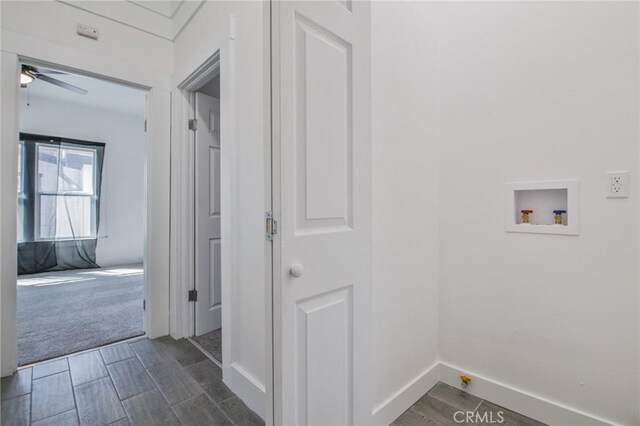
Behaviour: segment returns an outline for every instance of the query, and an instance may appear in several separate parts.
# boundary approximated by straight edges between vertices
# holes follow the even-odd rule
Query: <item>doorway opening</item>
[[[221,188],[221,152],[222,148],[220,126],[220,69],[218,65],[211,72],[212,76],[191,94],[194,115],[192,129],[194,133],[195,195],[195,297],[193,339],[222,366],[222,299]]]
[[[263,93],[264,106],[243,96],[236,83],[238,76],[234,40],[229,38],[181,79],[173,98],[174,136],[172,169],[175,173],[172,222],[175,230],[174,238],[176,255],[173,306],[172,336],[187,338],[209,356],[210,360],[221,367],[223,381],[237,397],[259,416],[265,418],[270,396],[269,332],[270,320],[264,321],[270,313],[267,289],[271,287],[271,241],[265,236],[265,212],[271,209],[269,132],[261,114],[268,109],[268,92]],[[256,108],[252,114],[248,107]]]
[[[144,334],[144,259],[146,175],[146,91],[117,83],[37,64],[23,63],[21,67],[21,87],[19,96],[18,205],[17,230],[18,251],[17,316],[18,365],[25,365],[97,347]]]

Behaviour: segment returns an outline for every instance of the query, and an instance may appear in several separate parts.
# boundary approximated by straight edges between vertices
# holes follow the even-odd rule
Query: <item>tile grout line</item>
[[[159,386],[156,380],[153,376],[149,371],[149,368],[153,368],[157,367],[162,365],[163,363],[158,364],[150,367],[146,367],[142,361],[141,359],[140,361],[141,363],[151,378],[151,379],[163,398],[167,403],[170,408],[172,407],[171,403],[170,403],[162,390]],[[162,348],[161,349],[171,357],[173,361],[179,365],[181,364],[172,358],[170,354]]]
[[[205,391],[204,395],[206,396],[223,415],[227,420],[229,420],[232,425],[236,424],[226,412],[220,405],[220,403],[224,402],[236,396],[234,393],[233,396],[218,402],[217,402]]]
[[[107,364],[105,362],[105,366],[107,367],[112,366],[119,363],[126,361],[128,361],[135,358],[137,359],[134,352],[134,356],[133,356],[126,358],[121,359],[117,361],[112,362]]]
[[[129,344],[141,340],[146,337],[146,333],[139,336],[132,337],[122,340],[91,348],[80,350],[79,351],[49,359],[37,361],[32,363],[20,366],[17,367],[17,371],[29,368],[32,368],[37,365],[56,361],[91,352],[97,350],[105,349],[111,347],[126,343]]]
[[[185,425],[184,424],[178,415],[174,408],[175,406],[176,405],[180,404],[178,402],[177,404],[171,405],[169,405],[169,408],[176,418],[181,425]],[[188,401],[194,398],[191,398],[182,402]]]
[[[53,375],[61,373],[65,371],[69,371],[70,368],[67,355],[63,358],[58,359],[55,361],[58,361],[65,360],[67,364],[67,369],[56,372],[49,374],[36,378],[33,377],[35,369],[36,366],[40,364],[41,363],[34,364],[29,367],[32,368],[32,381],[35,380],[39,380],[43,378],[49,377]],[[45,361],[44,363],[55,362],[53,361]]]
[[[72,408],[74,409],[67,410],[57,414],[52,415],[36,421],[37,422],[32,422],[34,423],[35,423],[51,419],[51,418],[64,414],[68,413],[75,410],[77,415],[77,409],[76,408]],[[31,412],[30,414],[30,420],[31,418]],[[28,424],[32,424],[33,423],[31,422]],[[79,416],[75,416],[77,417]]]
[[[69,375],[69,379],[71,386],[74,403],[74,405],[76,413],[76,417],[78,420],[78,424],[80,424],[79,410],[78,407],[76,396],[75,387],[74,387],[72,378],[71,373],[71,369],[70,364],[68,358],[66,358],[67,362],[68,369],[67,371]]]
[[[220,381],[223,385],[225,383],[222,379],[222,371],[224,370],[222,364],[197,342],[190,338],[186,339],[191,343],[199,350],[208,358],[221,369],[221,377]],[[227,401],[232,398],[238,396],[232,392],[232,396],[217,402],[212,399],[205,391],[210,400],[217,406],[221,403]],[[184,366],[187,367],[189,366]]]
[[[205,391],[204,393],[210,401],[218,408],[225,418],[230,421],[232,425],[236,425],[236,424],[227,413],[220,404],[230,400],[238,396],[231,390],[231,396],[220,401],[216,401]],[[216,359],[197,342],[190,338],[186,338],[192,345],[198,349],[213,362],[223,371],[223,365]],[[222,379],[222,371],[221,373],[220,381],[224,386],[224,382]],[[242,402],[242,400],[239,401]]]
[[[219,404],[237,396],[232,391],[232,396],[221,401],[217,402],[211,397],[203,386],[196,380],[192,377],[187,368],[188,367],[197,364],[197,362],[184,366],[178,362],[179,368],[192,378],[200,387],[203,391],[201,394],[194,396],[183,401],[178,402],[172,405],[169,405],[179,421],[181,421],[174,408],[175,406],[197,398],[203,395],[218,409],[225,419],[229,421],[231,425],[236,425],[236,424]],[[222,369],[222,365],[219,365],[219,361],[215,359],[202,347],[190,338],[185,339],[207,357],[215,363],[218,367]],[[221,376],[220,381],[223,385],[224,384]]]
[[[140,395],[150,392],[154,390],[158,390],[162,394],[157,384],[149,372],[146,366],[142,362],[138,355],[133,348],[129,347],[129,348],[134,354],[134,356],[130,358],[127,358],[118,362],[130,360],[135,358],[140,364],[144,370],[150,378],[154,385],[154,389],[150,389],[124,399],[120,399],[122,404],[125,401]],[[125,407],[125,413],[127,413],[127,418],[129,418],[128,412]],[[113,363],[109,365],[113,365],[117,363]],[[120,398],[119,393],[118,396]],[[117,389],[116,392],[117,394]],[[124,404],[123,405],[124,408]]]
[[[111,384],[122,409],[125,415],[125,417],[123,417],[114,421],[113,423],[117,421],[121,420],[125,418],[131,423],[131,421],[129,418],[128,414],[123,405],[122,400],[121,400],[110,372],[104,360],[101,350],[98,350],[100,357],[102,360],[105,369],[109,378]]]
[[[72,385],[73,388],[86,385],[103,379],[108,377],[108,375],[107,373],[107,376],[104,376],[93,379],[86,382],[81,383],[77,385]],[[56,373],[59,374],[61,373]],[[107,372],[108,373],[108,369]]]
[[[71,387],[72,395],[74,404],[74,408],[58,413],[45,417],[36,421],[37,422],[43,421],[62,414],[75,410],[78,418],[77,408],[77,404],[75,396],[75,392],[73,384],[71,379],[70,370],[61,371],[47,376],[44,376],[34,380],[33,377],[33,370],[32,368],[31,390],[32,391],[28,393],[30,398],[29,415],[30,424],[34,423],[33,420],[33,382],[37,380],[43,379],[57,375],[65,373],[69,374],[69,380]],[[28,394],[23,394],[17,397],[23,396]]]
[[[108,378],[124,410],[125,416],[115,421],[116,422],[126,419],[131,421],[129,414],[124,406],[123,402],[134,397],[156,390],[160,392],[172,412],[183,425],[174,408],[178,405],[204,395],[213,405],[223,418],[232,425],[236,425],[228,413],[220,405],[234,398],[235,394],[219,401],[214,400],[212,396],[208,394],[204,387],[190,374],[188,368],[196,363],[192,363],[188,365],[182,365],[162,344],[158,349],[168,356],[181,372],[185,374],[198,385],[202,392],[198,395],[176,403],[172,405],[159,387],[155,378],[150,374],[149,370],[164,365],[161,363],[148,367],[143,363],[140,355],[133,349],[132,344],[144,340],[138,337],[126,342],[119,342],[106,346],[126,345],[133,355],[110,364],[106,363],[101,348],[97,348],[66,356],[23,367],[21,369],[31,368],[31,391],[8,399],[18,398],[28,394],[30,399],[29,416],[29,423],[33,421],[33,407],[32,402],[34,381],[50,377],[59,374],[66,373],[71,385],[74,408],[37,420],[40,421],[64,414],[75,409],[78,422],[80,423],[80,419],[77,398],[76,387],[91,383]],[[132,396],[123,400],[117,393],[113,376],[107,366],[134,359],[137,360],[151,379],[154,385],[153,389]],[[107,374],[80,384],[74,385],[71,369],[70,358],[77,355],[87,354],[98,350],[99,355]],[[34,366],[60,360],[65,360],[67,369],[34,379]],[[213,362],[218,368],[222,368],[216,360],[211,360],[209,354],[187,339],[191,344]],[[216,377],[217,381],[223,384],[222,377]]]

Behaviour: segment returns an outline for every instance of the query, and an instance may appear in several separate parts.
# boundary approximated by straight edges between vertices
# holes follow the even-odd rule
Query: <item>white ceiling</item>
[[[144,116],[146,108],[146,94],[143,90],[95,78],[72,74],[61,75],[51,74],[49,76],[89,91],[84,96],[37,79],[30,83],[26,89],[20,89],[20,102],[27,102],[27,97],[32,104],[40,97],[50,98],[57,101],[73,103],[140,116]],[[46,69],[41,67],[37,68]]]
[[[143,31],[171,41],[178,35],[204,2],[204,0],[180,0],[162,1],[126,0],[104,1],[80,0],[57,0],[59,2]]]
[[[184,2],[184,0],[168,1],[137,1],[129,0],[130,2],[147,9],[160,14],[164,16],[169,18],[173,18],[178,9]]]

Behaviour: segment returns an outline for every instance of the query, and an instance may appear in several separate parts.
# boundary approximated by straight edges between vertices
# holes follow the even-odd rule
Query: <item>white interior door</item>
[[[195,332],[198,336],[217,329],[221,328],[221,246],[220,167],[220,104],[218,99],[196,91],[195,104],[197,123],[195,146],[196,160],[196,278],[197,301],[195,303]]]
[[[276,241],[276,252],[281,256],[280,273],[281,288],[275,294],[276,424],[295,425],[328,425],[371,424],[369,351],[371,319],[371,217],[370,18],[368,1],[331,1],[291,1],[274,2],[273,40],[274,108],[274,149],[278,157],[280,176],[274,180],[280,184],[280,233]]]

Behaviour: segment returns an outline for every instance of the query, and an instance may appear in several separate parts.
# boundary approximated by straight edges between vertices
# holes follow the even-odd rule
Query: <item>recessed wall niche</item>
[[[579,203],[578,198],[579,184],[577,180],[566,180],[564,181],[515,182],[505,184],[505,231],[510,232],[579,235]]]

